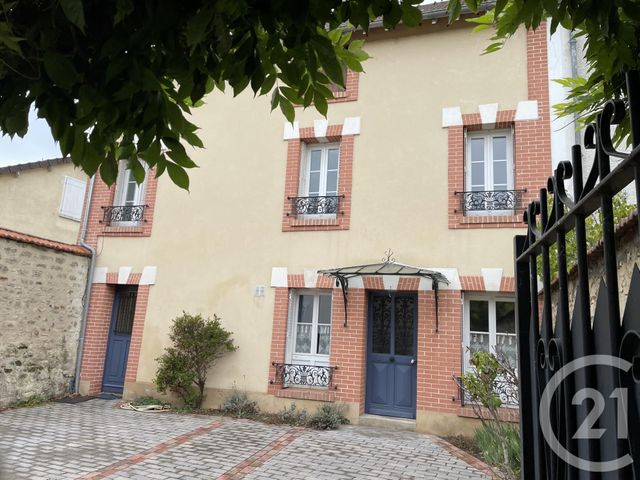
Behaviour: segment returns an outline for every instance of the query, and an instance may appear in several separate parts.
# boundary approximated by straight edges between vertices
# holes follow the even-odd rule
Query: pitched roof
[[[5,174],[9,174],[18,173],[22,171],[40,168],[50,168],[57,165],[66,164],[72,162],[70,157],[61,158],[49,159],[38,161],[26,163],[11,165],[3,167],[0,167],[0,175]]]
[[[65,252],[88,257],[92,254],[86,249],[78,245],[73,245],[61,242],[51,240],[2,228],[0,228],[0,238],[3,238],[15,241],[52,249]]]

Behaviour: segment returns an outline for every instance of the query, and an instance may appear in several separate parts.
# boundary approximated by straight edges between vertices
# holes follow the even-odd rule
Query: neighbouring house
[[[500,348],[513,358],[516,354],[513,267],[513,236],[524,232],[521,213],[552,171],[547,31],[544,24],[535,32],[518,31],[500,52],[481,57],[491,32],[473,33],[465,20],[447,27],[446,2],[423,6],[423,26],[387,31],[376,23],[365,39],[371,57],[363,74],[348,72],[346,89],[337,92],[325,120],[312,109],[297,111],[295,124],[287,124],[278,112],[270,113],[268,99],[215,93],[194,115],[206,148],[192,154],[200,168],[191,170],[191,192],[180,191],[166,176],[156,179],[152,170],[143,184],[136,184],[123,161],[115,187],[109,188],[97,179],[84,204],[88,219],[87,240],[97,251],[79,384],[82,393],[122,392],[126,398],[154,393],[155,360],[169,344],[170,321],[184,311],[221,316],[240,349],[218,361],[207,383],[208,405],[217,406],[234,385],[248,392],[264,409],[277,410],[294,401],[307,408],[328,401],[343,401],[354,424],[376,416],[408,418],[418,430],[445,434],[467,432],[474,424],[470,408],[463,405],[453,378],[468,368],[469,351]]]

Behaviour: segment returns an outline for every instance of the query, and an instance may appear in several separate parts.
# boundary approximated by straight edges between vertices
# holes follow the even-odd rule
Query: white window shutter
[[[65,176],[62,196],[59,214],[63,217],[79,221],[81,218],[85,194],[86,182],[71,177]]]

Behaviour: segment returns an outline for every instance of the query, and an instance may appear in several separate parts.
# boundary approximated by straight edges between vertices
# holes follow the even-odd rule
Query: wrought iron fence
[[[112,206],[102,207],[103,211],[103,218],[102,222],[109,226],[116,224],[128,222],[131,223],[139,223],[145,221],[144,218],[145,209],[148,205],[128,205],[126,206]]]
[[[340,199],[344,198],[344,194],[340,196],[321,196],[299,197],[287,197],[291,202],[291,215],[295,216],[302,215],[313,215],[336,214],[340,213]]]
[[[595,150],[595,160],[587,178],[583,182],[582,149],[578,144],[572,148],[572,161],[560,163],[537,201],[530,203],[523,217],[529,233],[514,238],[520,389],[520,409],[522,448],[522,479],[600,478],[615,479],[640,479],[640,374],[640,272],[636,264],[630,283],[624,315],[621,319],[612,197],[634,181],[637,197],[640,192],[640,74],[631,71],[627,76],[627,101],[609,101],[585,132],[585,148]],[[585,219],[598,210],[601,219],[595,226],[602,235],[602,256],[605,275],[600,279],[594,312],[591,307]],[[577,257],[577,287],[575,304],[572,311],[568,293],[567,233],[575,229]],[[633,150],[629,153],[617,151],[612,142],[612,125],[630,121]],[[549,261],[552,254],[557,257],[557,305],[552,305],[552,274]],[[621,389],[627,392],[624,405],[613,403],[618,408],[604,408],[606,402],[615,402],[615,396]],[[600,363],[603,358],[618,359],[628,369]],[[567,179],[573,182],[573,197],[564,190]],[[568,371],[573,371],[564,381],[557,382],[558,376]],[[611,157],[620,159],[620,163],[612,170]],[[578,427],[594,435],[578,435]],[[542,272],[537,270],[540,256]],[[539,292],[539,275],[542,287]]]
[[[281,384],[285,388],[291,386],[306,386],[331,388],[333,373],[338,368],[334,366],[317,366],[297,364],[288,364],[273,362],[272,364],[275,368],[275,379],[270,383],[277,384]]]
[[[510,211],[514,212],[520,208],[523,194],[527,190],[494,190],[490,191],[463,191],[454,193],[460,196],[460,207],[463,213],[482,211]]]

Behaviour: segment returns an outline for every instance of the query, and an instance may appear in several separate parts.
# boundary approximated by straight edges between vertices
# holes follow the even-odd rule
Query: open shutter
[[[79,221],[81,218],[85,194],[86,182],[71,177],[65,176],[63,190],[59,212],[60,216]]]

